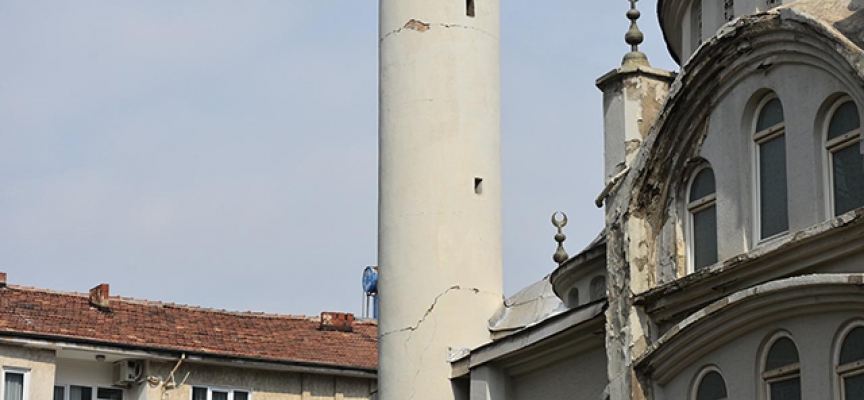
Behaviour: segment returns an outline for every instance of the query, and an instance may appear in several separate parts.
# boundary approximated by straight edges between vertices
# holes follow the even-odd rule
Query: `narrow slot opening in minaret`
[[[469,17],[475,17],[475,9],[474,0],[466,0],[466,15]]]
[[[474,190],[477,195],[482,194],[483,188],[483,179],[479,177],[475,177],[474,182]]]

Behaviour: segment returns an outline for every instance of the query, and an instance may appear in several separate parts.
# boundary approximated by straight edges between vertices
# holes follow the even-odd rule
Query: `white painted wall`
[[[499,5],[497,0],[475,0],[475,17],[466,16],[466,0],[428,1],[380,0],[379,187],[380,398],[387,400],[454,398],[447,359],[449,348],[472,348],[489,340],[487,322],[502,301],[499,58]],[[482,178],[482,193],[475,193],[475,178]]]
[[[164,396],[161,388],[147,385],[147,399],[152,400],[191,400],[191,386],[200,386],[251,391],[251,400],[294,400],[367,399],[373,398],[371,394],[375,388],[373,379],[353,378],[329,375],[305,374],[283,371],[272,371],[187,363],[181,365],[175,375],[181,379],[190,373],[186,384],[176,389],[167,391]],[[173,363],[151,363],[151,375],[167,377],[174,365]]]
[[[798,348],[801,365],[801,373],[802,399],[828,399],[834,386],[833,345],[835,337],[845,322],[862,316],[861,312],[839,311],[838,312],[795,316],[770,326],[762,326],[737,337],[728,337],[729,342],[691,364],[667,384],[655,387],[656,400],[673,400],[687,399],[696,376],[702,368],[711,365],[716,366],[721,372],[727,385],[729,399],[758,399],[758,391],[762,388],[760,372],[761,360],[760,346],[779,330],[787,331],[794,340]]]
[[[56,383],[60,384],[101,387],[112,387],[113,383],[112,379],[113,369],[113,363],[70,359],[57,359],[57,364]]]
[[[820,110],[839,93],[847,93],[860,98],[858,91],[853,91],[832,74],[812,66],[791,64],[775,65],[767,73],[751,75],[740,83],[718,102],[709,119],[707,135],[700,154],[708,160],[714,170],[717,190],[718,260],[723,260],[747,251],[762,242],[755,231],[756,201],[754,196],[755,184],[753,128],[754,112],[758,102],[768,91],[776,93],[783,105],[786,124],[786,136],[789,214],[789,228],[792,233],[828,219],[827,196],[824,179],[824,147],[822,143],[822,117]]]
[[[49,350],[31,349],[22,347],[5,345],[0,345],[0,368],[13,368],[18,371],[23,371],[26,373],[25,382],[25,392],[30,400],[53,400],[53,386],[55,375],[55,352]]]
[[[594,349],[560,362],[548,365],[523,375],[512,378],[511,383],[513,396],[507,398],[514,400],[523,400],[544,399],[548,400],[583,399],[599,400],[607,382],[606,369],[606,349],[600,346]]]

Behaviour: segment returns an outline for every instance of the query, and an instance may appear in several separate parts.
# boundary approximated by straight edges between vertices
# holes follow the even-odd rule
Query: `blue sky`
[[[103,281],[111,284],[112,294],[220,308],[314,315],[325,310],[361,312],[361,269],[376,262],[377,200],[377,1],[92,1],[0,1],[0,268],[13,284],[82,292]],[[549,217],[557,209],[569,213],[566,248],[574,255],[602,229],[602,212],[592,205],[602,186],[602,107],[595,79],[618,65],[627,48],[625,42],[627,0],[502,2],[502,111],[505,292],[510,294],[552,271],[555,243]],[[643,47],[655,67],[676,68],[666,52],[654,15],[654,1],[639,2],[646,42]]]

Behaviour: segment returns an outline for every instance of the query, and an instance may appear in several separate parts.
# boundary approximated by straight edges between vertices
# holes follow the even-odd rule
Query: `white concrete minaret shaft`
[[[470,348],[490,340],[487,322],[502,301],[501,236],[499,0],[380,0],[379,187],[379,292],[380,296],[379,345],[379,398],[383,400],[430,399],[454,399],[447,358],[449,349]]]

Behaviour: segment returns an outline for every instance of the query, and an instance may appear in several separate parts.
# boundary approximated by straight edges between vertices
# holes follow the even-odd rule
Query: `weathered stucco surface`
[[[683,206],[688,175],[701,163],[709,162],[724,170],[718,173],[718,229],[720,259],[728,258],[762,244],[753,239],[750,168],[751,144],[746,110],[753,107],[753,100],[772,90],[789,105],[787,129],[790,153],[800,152],[790,165],[790,231],[804,229],[827,218],[818,199],[824,195],[819,189],[821,161],[817,160],[819,140],[812,135],[820,108],[837,92],[848,94],[860,105],[864,103],[862,88],[862,51],[854,43],[854,34],[841,31],[836,20],[820,20],[828,14],[841,18],[849,26],[858,26],[857,1],[822,1],[840,6],[846,11],[830,11],[814,2],[798,2],[769,12],[738,18],[702,45],[673,83],[668,97],[630,166],[629,172],[607,200],[607,263],[610,298],[607,314],[607,345],[611,399],[644,399],[682,398],[680,391],[666,398],[649,376],[634,370],[634,361],[651,348],[662,333],[633,297],[686,275],[686,247],[681,222],[687,211]],[[804,11],[794,8],[797,3],[813,5]]]
[[[191,386],[207,386],[251,391],[253,400],[314,400],[337,399],[371,399],[375,388],[373,380],[368,379],[279,371],[271,371],[243,368],[235,368],[189,363],[183,363],[174,375],[180,380],[189,373],[187,383],[175,389],[165,390],[161,387],[151,385],[148,389],[147,399],[152,400],[191,400]],[[166,379],[174,365],[170,363],[151,363],[151,375]]]
[[[602,346],[575,357],[557,363],[553,363],[529,373],[511,378],[512,394],[506,399],[515,400],[531,400],[535,399],[556,400],[573,399],[575,393],[580,398],[599,400],[606,386],[606,376],[605,372],[606,354]]]
[[[30,400],[53,400],[53,388],[55,377],[55,363],[56,359],[53,351],[34,349],[30,349],[22,347],[5,345],[0,345],[0,366],[7,368],[13,368],[28,372]]]
[[[453,399],[456,394],[450,379],[449,354],[475,347],[491,340],[487,322],[503,302],[501,232],[499,0],[483,0],[472,17],[464,2],[380,0],[379,45],[380,64],[379,117],[379,308],[379,374],[382,400]]]

